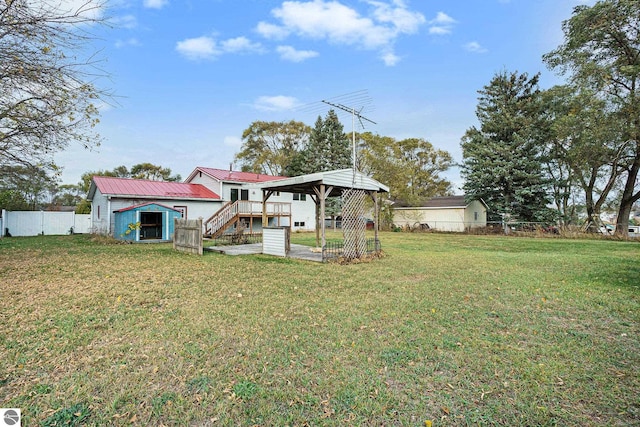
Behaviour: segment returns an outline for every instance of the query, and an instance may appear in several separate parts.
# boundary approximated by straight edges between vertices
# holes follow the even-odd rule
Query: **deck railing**
[[[263,203],[258,201],[238,200],[238,201],[226,203],[222,208],[205,221],[205,230],[206,234],[213,235],[227,226],[231,222],[236,221],[239,217],[246,216],[255,217],[262,216],[262,211]],[[281,216],[291,216],[291,203],[281,202],[266,202],[267,217]]]

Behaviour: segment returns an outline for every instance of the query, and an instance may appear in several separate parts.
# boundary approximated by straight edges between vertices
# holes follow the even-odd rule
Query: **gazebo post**
[[[380,220],[379,207],[377,194],[378,193],[374,191],[371,195],[373,199],[374,203],[374,232],[375,244],[377,245],[379,234],[379,218]],[[377,251],[377,246],[376,249]]]
[[[320,184],[320,215],[322,240],[321,247],[324,249],[326,243],[325,234],[325,209],[326,205],[325,188],[325,184]]]
[[[316,246],[321,245],[321,248],[324,248],[326,242],[325,233],[325,216],[326,198],[331,191],[332,191],[333,187],[329,187],[328,192],[325,184],[320,184],[320,187],[314,186],[313,190],[316,196],[314,200],[316,203]],[[321,237],[321,243],[319,242]]]

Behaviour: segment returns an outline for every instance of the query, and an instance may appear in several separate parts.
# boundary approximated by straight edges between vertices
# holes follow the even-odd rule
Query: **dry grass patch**
[[[172,252],[170,245],[112,245],[79,236],[0,239],[0,277],[3,293],[0,308],[0,396],[4,407],[21,407],[26,425],[73,421],[74,407],[87,425],[423,425],[428,419],[435,425],[631,425],[640,423],[640,339],[640,251],[637,243],[601,241],[387,233],[381,238],[386,257],[355,265],[319,264],[265,256],[234,257],[208,253],[201,257]],[[309,235],[292,235],[299,243],[313,240]]]

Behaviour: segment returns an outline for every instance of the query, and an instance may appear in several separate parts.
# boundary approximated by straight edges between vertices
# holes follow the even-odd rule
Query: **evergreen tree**
[[[324,119],[319,115],[317,119],[314,128],[311,129],[309,143],[306,148],[300,151],[292,160],[290,168],[287,171],[290,176],[300,175],[352,167],[351,153],[352,153],[350,140],[344,132],[343,127],[338,118],[334,110],[330,110]]]
[[[476,114],[480,123],[480,129],[473,127],[467,130],[462,140],[463,160],[461,172],[465,180],[464,189],[468,198],[481,198],[488,204],[490,220],[499,220],[503,215],[508,219],[516,219],[522,221],[543,221],[549,219],[547,187],[542,170],[542,138],[540,112],[540,93],[538,87],[539,74],[530,78],[525,74],[503,72],[495,75],[489,84],[479,91],[480,96]]]

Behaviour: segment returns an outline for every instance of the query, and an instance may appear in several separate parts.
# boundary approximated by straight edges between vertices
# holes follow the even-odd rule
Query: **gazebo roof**
[[[315,194],[314,188],[320,185],[333,187],[334,191],[339,192],[346,189],[357,189],[380,192],[389,192],[389,187],[360,172],[356,172],[354,177],[353,169],[342,169],[303,175],[259,184],[255,185],[265,191],[273,191],[308,194]]]

